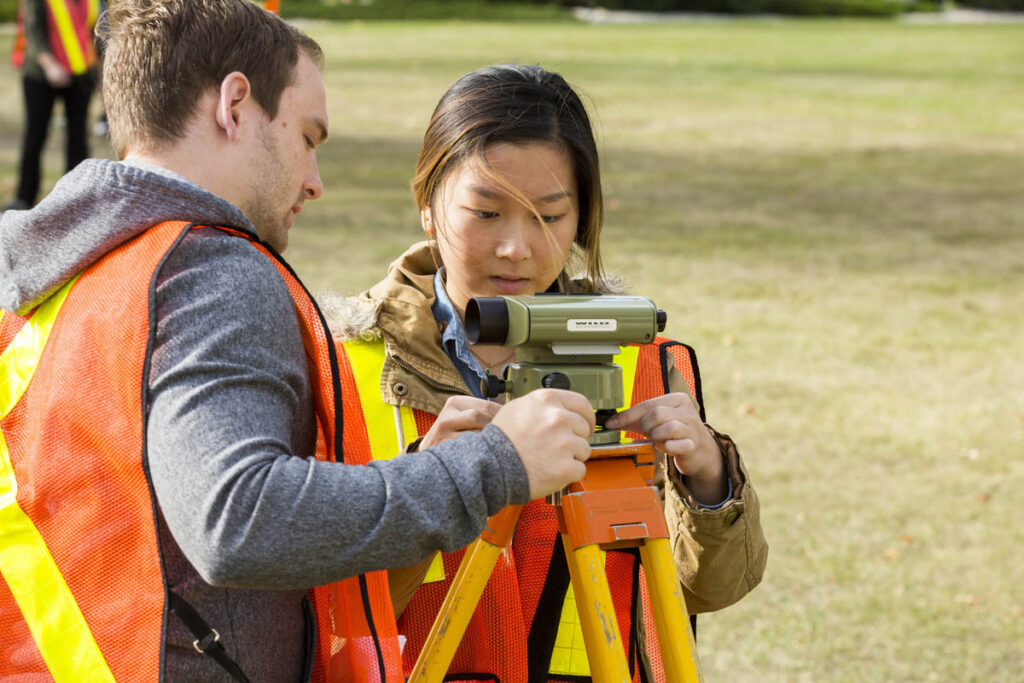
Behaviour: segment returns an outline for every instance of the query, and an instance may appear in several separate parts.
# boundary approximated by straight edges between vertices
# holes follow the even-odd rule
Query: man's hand
[[[709,504],[717,503],[725,497],[728,489],[724,474],[724,462],[719,448],[710,431],[703,423],[691,398],[683,393],[670,393],[645,401],[617,414],[606,421],[606,428],[645,433],[654,443],[656,448],[672,458],[678,471],[687,477],[687,484],[698,501]]]
[[[585,473],[584,462],[589,458],[590,448],[587,438],[594,430],[595,420],[593,407],[583,395],[569,391],[554,389],[539,389],[503,405],[492,420],[493,424],[501,429],[513,443],[527,472],[531,499],[539,498],[559,490],[583,477]]]
[[[425,449],[457,436],[464,432],[479,432],[490,422],[501,408],[500,404],[473,397],[457,395],[448,399],[431,428],[420,442],[419,449]]]

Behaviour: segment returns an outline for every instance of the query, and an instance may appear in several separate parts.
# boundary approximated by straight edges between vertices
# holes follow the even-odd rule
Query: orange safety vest
[[[18,11],[16,21],[16,32],[10,57],[13,66],[20,70],[24,63],[26,44],[26,40],[24,22],[24,10],[23,3],[19,2]]]
[[[523,508],[510,548],[504,550],[483,593],[449,669],[446,681],[485,681],[507,683],[590,680],[582,642],[565,642],[581,637],[554,508],[537,499]],[[385,405],[380,396],[379,381],[383,358],[382,342],[347,342],[339,345],[346,444],[374,451],[374,457],[393,457],[407,443],[427,433],[436,416],[427,412]],[[654,623],[637,549],[612,550],[606,554],[606,570],[621,633],[627,634],[626,650],[634,680],[639,683],[646,658],[657,682],[666,682],[656,637],[643,635],[643,625]],[[660,337],[652,344],[631,347],[636,354],[632,366],[623,361],[626,403],[630,405],[667,393],[669,368],[675,366],[687,382],[704,418],[699,371],[692,347]],[[440,554],[399,620],[399,632],[408,638],[403,654],[406,674],[410,674],[465,552]],[[371,433],[366,425],[373,424],[376,432],[398,432],[398,438]],[[643,620],[633,618],[642,609]]]
[[[307,356],[316,410],[318,459],[332,461],[340,452],[335,410],[339,387],[335,351],[315,303],[284,261],[249,234],[224,228],[165,221],[104,256],[25,317],[5,314],[0,319],[0,580],[0,679],[48,672],[55,680],[157,681],[166,628],[167,595],[155,523],[156,505],[147,475],[145,439],[148,377],[155,304],[151,295],[163,259],[191,229],[219,229],[249,240],[274,262],[294,299]],[[311,590],[320,633],[313,680],[380,682],[401,680],[398,639],[384,570]],[[346,453],[345,462],[360,463]]]
[[[93,32],[99,13],[99,0],[45,0],[50,52],[72,75],[81,75],[97,63],[98,59],[93,38]],[[24,63],[26,45],[23,3],[19,3],[16,35],[11,55],[11,61],[15,67],[21,68]]]
[[[81,75],[96,64],[98,60],[93,38],[93,32],[99,13],[99,0],[46,0],[50,49],[56,59],[73,75]]]

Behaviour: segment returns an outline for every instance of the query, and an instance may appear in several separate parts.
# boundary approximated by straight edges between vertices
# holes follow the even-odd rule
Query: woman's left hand
[[[670,393],[645,401],[615,415],[607,420],[605,428],[641,432],[652,440],[656,448],[672,458],[678,471],[685,476],[694,495],[702,502],[717,502],[725,495],[726,487],[724,463],[717,443],[709,430],[703,423],[691,398],[685,393]],[[705,497],[713,498],[719,490],[718,500],[704,501]]]

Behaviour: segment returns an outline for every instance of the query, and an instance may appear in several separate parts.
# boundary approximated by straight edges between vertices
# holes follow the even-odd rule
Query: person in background
[[[66,123],[65,158],[68,172],[89,156],[88,131],[87,123],[89,104],[96,86],[99,62],[94,42],[93,32],[100,10],[99,0],[21,0],[19,15],[19,31],[25,40],[17,42],[11,59],[21,68],[25,118],[19,167],[19,180],[14,199],[5,206],[3,210],[31,208],[37,202],[41,181],[41,161],[54,107],[58,99],[63,102]]]
[[[516,351],[512,348],[468,344],[463,321],[469,298],[559,292],[608,293],[620,289],[602,270],[599,243],[602,218],[602,193],[598,156],[589,117],[577,94],[560,75],[536,66],[496,65],[473,71],[454,83],[437,104],[423,140],[412,188],[427,241],[414,244],[390,266],[386,278],[358,298],[323,297],[331,326],[339,338],[339,354],[353,369],[343,390],[362,399],[361,410],[346,411],[346,431],[364,430],[387,447],[379,450],[389,456],[395,442],[405,445],[408,460],[461,434],[483,430],[501,410],[498,403],[482,399],[480,381],[488,373],[500,376]],[[760,524],[758,499],[733,440],[706,425],[695,352],[681,343],[664,339],[617,356],[615,362],[635,368],[636,383],[623,389],[633,405],[607,421],[606,426],[652,439],[661,455],[664,477],[660,477],[677,572],[690,613],[717,611],[739,600],[762,580],[768,550]],[[576,681],[591,675],[582,642],[578,625],[562,618],[576,611],[553,507],[536,499],[524,508],[512,542],[493,573],[445,680]],[[398,631],[409,639],[403,654],[407,673],[411,670],[461,559],[461,551],[388,573],[392,599],[401,615]],[[635,550],[608,551],[606,569],[636,681],[658,681],[652,618],[640,590]]]

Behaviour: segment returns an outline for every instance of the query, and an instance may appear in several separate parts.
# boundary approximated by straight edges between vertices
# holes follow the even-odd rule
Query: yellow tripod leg
[[[646,539],[640,548],[641,560],[644,569],[656,624],[662,658],[667,680],[685,683],[697,683],[704,680],[681,586],[675,577],[675,568],[668,539],[664,538]]]
[[[444,678],[501,553],[508,543],[515,528],[522,506],[509,506],[488,520],[488,525],[481,537],[468,546],[441,608],[408,679],[409,683],[440,683]]]
[[[581,628],[594,683],[621,683],[631,678],[604,566],[604,555],[595,543],[573,550],[571,540],[567,534],[563,534],[562,539],[571,581],[575,593]]]

